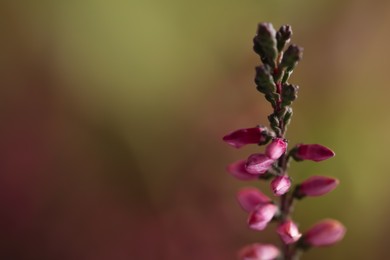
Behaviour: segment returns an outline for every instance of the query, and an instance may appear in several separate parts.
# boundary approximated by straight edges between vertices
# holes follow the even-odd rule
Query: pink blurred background
[[[184,259],[221,260],[236,259],[236,252],[241,246],[254,242],[279,242],[272,225],[262,233],[249,230],[245,223],[247,215],[236,204],[235,193],[240,186],[255,185],[268,192],[266,184],[238,182],[225,172],[225,166],[258,150],[256,146],[235,151],[222,142],[221,137],[231,130],[265,123],[270,109],[253,84],[254,68],[259,62],[252,50],[252,39],[258,22],[269,21],[277,27],[288,22],[294,27],[293,41],[305,48],[304,58],[295,71],[292,82],[300,85],[299,99],[294,103],[294,116],[287,135],[291,142],[321,143],[334,149],[337,157],[322,163],[293,163],[290,171],[296,182],[314,174],[331,175],[342,180],[338,189],[324,197],[302,201],[296,206],[295,218],[303,231],[322,218],[331,217],[341,220],[349,228],[345,240],[334,247],[309,251],[302,259],[387,259],[387,244],[389,204],[388,130],[390,126],[389,108],[390,88],[388,73],[390,66],[390,2],[382,0],[308,1],[301,0],[249,1],[125,1],[121,0],[43,1],[4,1],[0,2],[0,206],[0,259],[73,259],[77,260],[136,259]]]

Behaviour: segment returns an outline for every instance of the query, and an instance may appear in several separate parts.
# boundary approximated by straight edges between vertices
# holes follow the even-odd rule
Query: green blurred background
[[[240,186],[256,185],[269,192],[266,184],[238,182],[225,172],[226,165],[259,150],[257,146],[234,150],[221,141],[222,136],[232,130],[266,123],[270,108],[253,84],[254,68],[259,62],[252,49],[252,41],[258,21],[270,21],[277,27],[288,22],[294,28],[293,42],[305,48],[304,57],[290,81],[300,85],[300,95],[294,106],[294,116],[287,135],[291,143],[320,143],[335,149],[337,157],[322,163],[293,163],[290,172],[295,181],[299,181],[313,174],[330,175],[341,179],[341,185],[328,196],[301,201],[296,207],[295,218],[303,231],[320,219],[328,217],[339,219],[347,226],[348,232],[343,242],[331,248],[310,250],[302,259],[388,259],[389,208],[388,204],[390,175],[388,154],[390,121],[388,110],[390,95],[389,73],[390,63],[390,2],[385,0],[330,0],[214,1],[148,0],[12,1],[2,0],[0,4],[0,194],[0,259],[84,259],[88,260],[125,259],[187,259],[224,260],[236,258],[236,252],[241,246],[254,242],[279,242],[272,225],[262,233],[249,230],[245,224],[247,215],[236,204],[235,193]]]

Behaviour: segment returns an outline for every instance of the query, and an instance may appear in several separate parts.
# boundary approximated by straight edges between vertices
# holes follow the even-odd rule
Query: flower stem
[[[278,220],[280,226],[283,222],[289,219],[293,208],[294,196],[293,192],[289,192],[284,194],[280,197],[280,217]],[[282,240],[281,243],[282,241],[282,246],[281,246],[283,258],[284,260],[288,260],[299,259],[296,256],[295,249],[289,245],[285,244]],[[287,175],[288,162],[290,158],[290,154],[285,154],[280,157],[278,161],[278,165],[280,168],[280,170],[283,175]],[[284,135],[284,130],[283,133]]]

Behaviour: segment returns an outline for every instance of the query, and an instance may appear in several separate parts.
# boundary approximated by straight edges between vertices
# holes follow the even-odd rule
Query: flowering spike
[[[280,158],[285,152],[287,148],[287,143],[284,139],[280,138],[274,138],[270,144],[266,147],[265,154],[271,159],[276,160]]]
[[[330,219],[326,219],[316,224],[305,233],[303,237],[303,243],[307,246],[316,246],[314,247],[328,246],[332,245],[343,239],[346,231],[345,227],[337,220]]]
[[[282,175],[284,176],[277,176],[271,183],[271,188],[275,196],[280,196],[284,194],[287,193],[291,185],[291,181],[289,177],[286,175]]]
[[[271,244],[267,244],[253,243],[255,244],[248,245],[242,248],[239,253],[238,255],[238,259],[241,260],[273,260],[277,258],[280,254],[280,253],[279,249],[275,246]]]
[[[334,178],[322,176],[312,176],[306,180],[299,185],[298,186],[295,192],[295,196],[298,198],[301,198],[305,196],[320,196],[332,191],[336,188],[339,183],[339,180]]]
[[[237,199],[240,205],[245,211],[250,212],[254,210],[257,206],[267,204],[271,202],[271,199],[256,188],[251,187],[247,187],[239,190],[237,194]]]
[[[262,127],[257,127],[243,129],[240,129],[232,132],[228,134],[223,137],[223,141],[236,148],[240,148],[248,144],[264,144],[268,142],[270,138],[269,134],[268,136],[268,131],[266,127]]]
[[[271,159],[267,156],[264,154],[253,154],[249,156],[245,166],[247,171],[248,172],[252,174],[263,174],[269,170],[275,161]]]
[[[260,205],[253,210],[250,214],[248,218],[248,224],[251,229],[260,231],[266,228],[267,224],[270,222],[277,212],[278,211],[278,207],[276,205],[269,203],[270,204]]]
[[[298,144],[294,150],[292,155],[294,159],[298,161],[305,160],[311,160],[317,162],[325,160],[335,156],[335,154],[333,151],[326,147],[318,144]]]
[[[284,222],[277,228],[277,232],[282,240],[285,244],[291,244],[299,240],[299,239],[302,235],[299,231],[297,226],[293,221],[289,220],[288,220]]]
[[[300,144],[286,153],[288,141],[284,138],[293,114],[291,105],[297,98],[298,86],[289,83],[289,78],[298,62],[302,59],[303,49],[296,45],[292,44],[285,49],[291,38],[292,32],[290,25],[283,25],[277,33],[271,23],[260,23],[256,35],[253,40],[254,45],[253,49],[260,57],[262,63],[256,67],[255,81],[257,89],[272,106],[272,110],[268,117],[270,129],[262,128],[255,128],[241,129],[231,133],[222,139],[236,148],[252,143],[265,144],[272,140],[266,147],[264,153],[257,153],[250,155],[246,161],[242,160],[228,166],[228,170],[232,175],[241,180],[250,180],[257,179],[264,181],[272,179],[270,186],[275,196],[280,196],[279,203],[275,204],[265,195],[260,191],[254,188],[243,188],[237,194],[238,202],[245,211],[250,212],[247,221],[250,228],[256,230],[263,230],[272,219],[278,222],[277,232],[284,243],[279,251],[272,245],[253,244],[241,249],[239,256],[239,260],[252,260],[299,259],[299,252],[311,246],[317,246],[328,245],[338,241],[344,236],[345,229],[338,221],[328,220],[315,226],[304,235],[300,233],[296,225],[291,218],[293,205],[296,200],[306,196],[318,196],[328,193],[338,185],[338,180],[333,178],[314,176],[295,186],[294,192],[288,192],[291,186],[291,181],[288,170],[291,158],[299,161],[304,160],[321,161],[334,156],[334,152],[323,146],[316,144]]]

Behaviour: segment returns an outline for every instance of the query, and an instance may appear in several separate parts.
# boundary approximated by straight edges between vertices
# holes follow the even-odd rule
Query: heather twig
[[[280,248],[270,244],[263,244],[257,243],[244,247],[239,254],[240,259],[251,260],[267,260],[278,259],[289,260],[298,259],[303,251],[315,246],[325,246],[333,244],[342,239],[345,233],[345,227],[337,221],[328,219],[320,222],[303,234],[301,234],[296,223],[292,219],[293,205],[295,201],[308,197],[321,196],[333,190],[340,182],[335,178],[320,176],[313,176],[292,188],[292,182],[288,171],[291,160],[300,161],[309,160],[317,162],[331,158],[335,155],[333,151],[326,147],[318,144],[299,144],[288,150],[288,141],[285,136],[293,113],[292,104],[297,98],[299,86],[288,83],[291,74],[302,57],[303,49],[295,44],[288,45],[293,34],[290,25],[283,25],[277,32],[270,23],[261,23],[253,40],[254,50],[259,56],[262,64],[256,67],[255,82],[258,90],[272,106],[273,111],[268,117],[270,128],[259,126],[237,130],[225,136],[223,140],[237,149],[249,144],[267,145],[264,152],[250,155],[248,159],[238,161],[228,166],[228,171],[237,178],[244,181],[255,180],[265,181],[270,180],[270,187],[273,193],[279,199],[276,203],[256,188],[247,187],[240,190],[237,195],[238,200],[243,209],[249,213],[248,224],[251,229],[259,231],[265,229],[270,221],[278,222],[277,232],[282,242]]]

